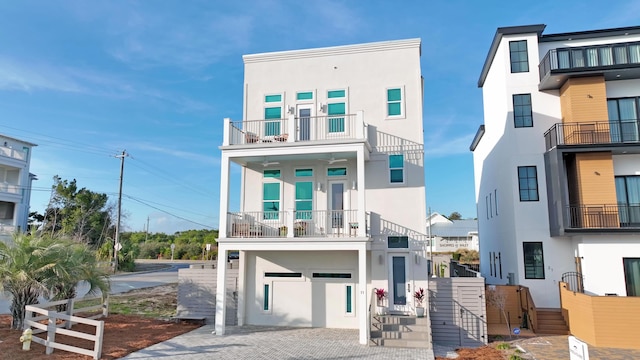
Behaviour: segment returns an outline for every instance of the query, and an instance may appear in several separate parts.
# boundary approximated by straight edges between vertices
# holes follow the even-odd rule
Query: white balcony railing
[[[224,145],[256,145],[272,143],[311,142],[315,141],[336,140],[367,139],[367,126],[363,119],[363,111],[355,114],[297,117],[291,115],[285,119],[247,120],[237,121],[225,120],[225,126]]]
[[[20,194],[20,187],[17,185],[11,184],[4,182],[6,183],[0,183],[0,192],[2,193],[6,193],[18,195]]]
[[[227,213],[227,237],[239,238],[318,237],[355,237],[358,233],[359,224],[357,220],[357,210],[318,210],[314,211],[289,211],[255,212]]]
[[[12,158],[23,161],[26,161],[27,157],[27,152],[9,147],[4,146],[0,146],[0,156],[3,156]]]

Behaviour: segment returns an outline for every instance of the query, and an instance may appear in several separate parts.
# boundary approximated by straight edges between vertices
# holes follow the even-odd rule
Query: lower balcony
[[[271,238],[304,237],[357,237],[360,225],[357,219],[358,210],[318,210],[314,211],[276,211],[227,213],[227,238]]]
[[[571,205],[567,206],[567,214],[569,222],[568,228],[573,229],[609,229],[632,228],[640,228],[640,204],[636,205]]]

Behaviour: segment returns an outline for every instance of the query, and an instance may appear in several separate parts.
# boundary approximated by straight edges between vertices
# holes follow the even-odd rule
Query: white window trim
[[[405,104],[405,86],[392,86],[386,88],[384,94],[384,98],[385,110],[384,108],[385,115],[385,119],[389,120],[396,119],[406,119]],[[401,99],[400,101],[401,111],[400,115],[388,115],[388,105],[389,104],[388,97],[388,91],[393,89],[400,89],[401,93]]]
[[[349,109],[349,90],[350,89],[347,87],[342,88],[326,89],[327,108],[325,114],[328,115],[328,106],[329,104],[338,103],[344,103],[345,105],[345,115],[346,115],[350,114]],[[345,93],[344,97],[338,98],[329,98],[328,93],[332,91],[341,91],[341,90],[345,91]]]
[[[262,296],[261,313],[263,314],[267,314],[271,315],[273,312],[273,281],[264,281],[262,284],[261,292]],[[268,300],[268,308],[266,311],[264,308],[264,298],[265,300],[264,292],[264,288],[265,284],[269,286],[269,292],[267,302]]]

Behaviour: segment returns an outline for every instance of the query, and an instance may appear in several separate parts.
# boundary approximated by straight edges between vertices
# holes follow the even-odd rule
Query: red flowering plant
[[[375,291],[378,302],[379,303],[381,303],[387,295],[387,293],[384,289],[380,288],[381,289],[376,288]]]
[[[416,299],[417,306],[421,306],[423,301],[424,301],[425,295],[424,289],[422,288],[418,288],[420,289],[413,294],[415,301]]]

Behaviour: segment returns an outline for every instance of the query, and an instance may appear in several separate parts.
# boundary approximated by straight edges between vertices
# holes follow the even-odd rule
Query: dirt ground
[[[104,319],[105,327],[102,354],[102,359],[116,359],[138,350],[169,339],[192,330],[201,325],[190,323],[175,323],[166,318],[152,318],[135,314],[150,312],[155,305],[173,306],[175,311],[176,295],[176,284],[148,289],[135,290],[122,295],[128,308],[133,312],[127,315],[113,314]],[[52,355],[45,355],[45,346],[31,342],[31,351],[23,351],[19,339],[22,331],[9,330],[11,319],[10,315],[0,315],[0,359],[22,360],[39,359],[53,360],[58,359],[92,359],[89,357],[56,349]],[[59,336],[55,340],[67,344],[87,348],[92,348],[89,342],[81,339]],[[95,331],[96,328],[78,324],[73,326],[72,330],[86,332]]]

